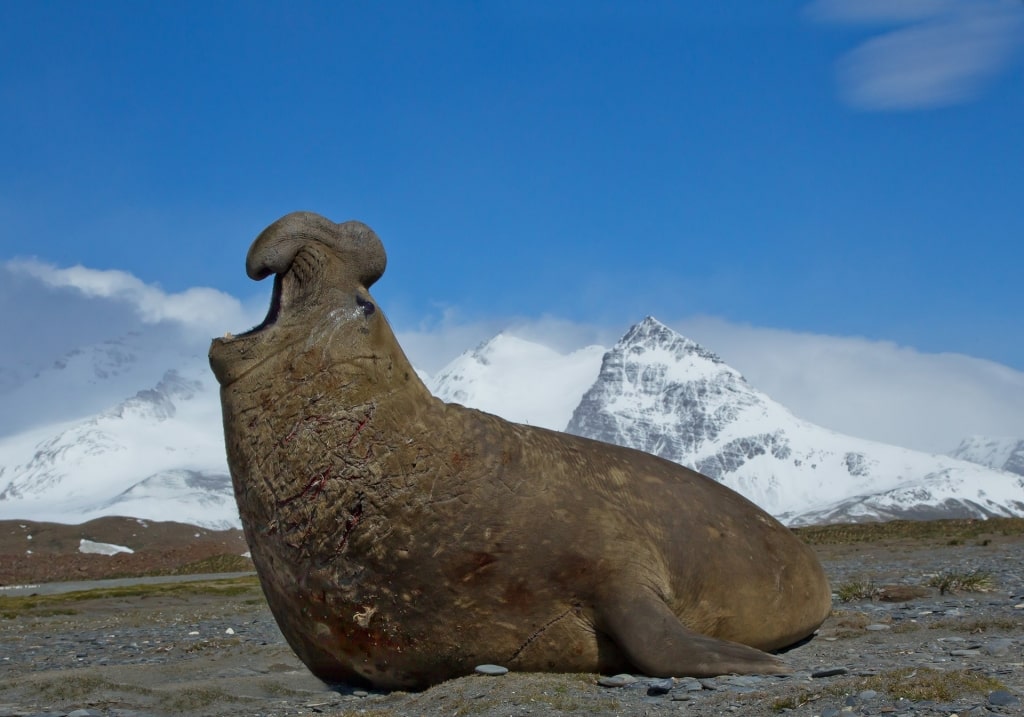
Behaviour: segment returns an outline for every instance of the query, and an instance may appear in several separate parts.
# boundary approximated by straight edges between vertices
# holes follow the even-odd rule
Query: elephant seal
[[[472,672],[482,662],[525,671],[600,672],[638,671],[655,677],[785,672],[784,663],[768,653],[809,637],[830,611],[830,586],[814,554],[780,523],[741,496],[700,474],[646,453],[512,422],[433,397],[416,374],[368,289],[385,271],[385,252],[374,231],[359,222],[334,223],[313,213],[291,213],[271,225],[256,239],[247,256],[247,273],[256,280],[275,274],[271,305],[265,321],[247,333],[213,340],[209,359],[221,388],[227,455],[244,529],[264,593],[283,634],[302,661],[322,680],[413,690]]]

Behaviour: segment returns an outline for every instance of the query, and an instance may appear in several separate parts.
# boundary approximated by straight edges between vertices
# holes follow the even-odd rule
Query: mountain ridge
[[[1005,474],[946,456],[938,456],[844,435],[799,419],[785,408],[748,384],[741,374],[710,351],[649,316],[626,333],[606,354],[598,377],[577,408],[566,430],[575,434],[644,450],[694,469],[736,490],[787,522],[807,522],[806,516],[818,511],[832,520],[865,520],[874,506],[877,519],[930,512],[929,501],[949,495],[948,485],[956,482],[963,494],[954,517],[983,517],[988,514],[1024,515],[1024,491]],[[999,496],[1009,512],[1000,512],[980,493]],[[985,511],[967,506],[990,506]],[[969,475],[970,485],[959,479]]]
[[[968,439],[956,451],[973,463],[851,437],[805,422],[755,388],[717,354],[649,316],[631,327],[611,349],[591,345],[567,354],[504,332],[460,355],[426,382],[435,395],[517,421],[628,445],[692,467],[747,496],[789,523],[921,516],[982,517],[989,515],[1024,515],[1024,488],[1005,469],[1024,457],[1024,440]],[[114,512],[157,521],[169,516],[213,528],[238,527],[238,518],[223,446],[218,389],[202,356],[185,353],[163,354],[165,366],[160,372],[144,337],[130,337],[69,353],[31,381],[49,399],[84,376],[116,392],[132,385],[125,398],[94,412],[0,436],[0,516],[78,522]],[[986,460],[999,470],[981,468]]]

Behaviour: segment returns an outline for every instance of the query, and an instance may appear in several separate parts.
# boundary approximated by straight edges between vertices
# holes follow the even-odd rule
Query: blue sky
[[[1024,163],[1024,4],[1013,0],[843,0],[710,2],[511,2],[174,2],[11,2],[0,4],[0,260],[31,257],[58,267],[117,269],[171,293],[210,286],[244,300],[270,291],[244,277],[244,252],[258,231],[285,212],[308,208],[339,221],[360,218],[378,230],[389,253],[389,270],[374,292],[397,328],[430,328],[456,317],[468,323],[549,317],[621,331],[648,313],[670,322],[706,316],[739,325],[888,342],[922,351],[961,353],[1024,369],[1022,266]]]

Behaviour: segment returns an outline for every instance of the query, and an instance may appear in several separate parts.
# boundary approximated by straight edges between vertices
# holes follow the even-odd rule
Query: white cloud
[[[63,270],[38,261],[0,261],[0,334],[6,339],[0,343],[0,393],[6,405],[17,406],[17,410],[0,412],[0,436],[45,423],[80,419],[106,409],[139,391],[154,386],[168,369],[181,368],[183,362],[200,366],[201,374],[211,337],[229,330],[237,332],[254,325],[266,308],[265,298],[260,307],[243,305],[236,298],[215,290],[196,288],[170,294],[123,271],[100,271],[78,266]]]
[[[1024,436],[1024,373],[990,361],[953,353],[929,354],[889,342],[855,337],[841,337],[744,326],[707,318],[671,322],[672,327],[705,345],[743,373],[749,382],[803,418],[843,433],[931,452],[946,452],[955,448],[962,438],[972,434]]]
[[[1024,5],[1014,0],[819,0],[808,6],[807,15],[817,20],[846,24],[896,24],[904,26],[868,40],[842,57],[837,65],[841,95],[850,105],[863,110],[908,110],[940,107],[972,100],[980,94],[987,80],[1005,68],[1024,39]]]
[[[953,354],[928,354],[888,342],[743,326],[711,318],[684,318],[657,317],[701,343],[742,372],[752,384],[803,418],[841,432],[933,452],[953,450],[962,438],[972,434],[1024,436],[1024,373],[989,361]],[[98,410],[156,382],[174,355],[184,352],[202,358],[211,336],[227,330],[238,331],[258,322],[267,300],[249,308],[230,295],[210,289],[191,289],[171,295],[126,273],[83,268],[59,269],[43,263],[23,261],[0,264],[0,302],[17,310],[0,312],[0,331],[6,340],[0,346],[0,393],[23,382],[73,349],[132,335],[131,343],[158,353],[142,383],[122,386],[116,396],[89,396],[102,387],[82,385],[53,405],[39,407],[37,420]],[[567,352],[595,343],[609,348],[629,327],[581,324],[555,317],[466,320],[451,308],[411,326],[395,325],[399,340],[415,367],[434,373],[461,353],[502,331]],[[82,405],[69,414],[71,398]]]
[[[179,293],[166,293],[157,286],[147,284],[131,274],[118,270],[97,270],[78,265],[68,268],[61,268],[34,260],[10,260],[4,265],[9,271],[30,276],[50,287],[75,289],[87,298],[109,299],[129,305],[144,323],[172,322],[213,335],[229,329],[234,331],[246,323],[247,313],[238,299],[217,290],[203,287],[191,288]]]

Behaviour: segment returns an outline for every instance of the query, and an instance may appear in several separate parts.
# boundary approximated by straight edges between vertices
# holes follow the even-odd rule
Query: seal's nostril
[[[356,296],[356,302],[363,310],[365,316],[370,316],[375,312],[376,308],[374,304],[370,301],[366,300],[359,296]]]

